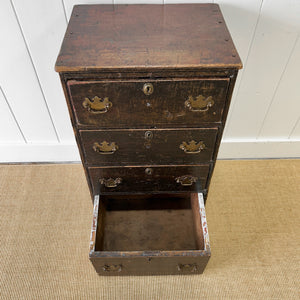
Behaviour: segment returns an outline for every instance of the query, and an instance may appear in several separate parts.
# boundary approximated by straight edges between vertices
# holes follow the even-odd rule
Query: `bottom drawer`
[[[94,195],[99,194],[103,195],[108,194],[115,194],[152,193],[173,192],[171,193],[188,192],[202,192],[205,188],[210,166],[209,164],[202,164],[204,165],[188,166],[171,166],[159,167],[155,166],[133,167],[111,167],[107,168],[95,167],[89,167],[88,171],[92,184]]]
[[[100,275],[141,275],[164,274],[198,274],[203,272],[210,256],[210,248],[203,197],[202,193],[194,193],[187,197],[172,199],[159,198],[142,201],[132,198],[119,200],[96,195],[94,201],[94,211],[90,245],[90,259],[96,270]]]

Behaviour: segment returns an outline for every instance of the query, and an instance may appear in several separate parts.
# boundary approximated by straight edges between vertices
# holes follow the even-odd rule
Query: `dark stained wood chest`
[[[193,274],[202,273],[210,256],[210,250],[204,204],[208,191],[237,74],[242,65],[217,4],[179,4],[174,5],[79,5],[74,8],[55,67],[60,76],[67,102],[73,127],[94,205],[94,210],[90,250],[90,258],[97,272],[104,275],[152,274]]]

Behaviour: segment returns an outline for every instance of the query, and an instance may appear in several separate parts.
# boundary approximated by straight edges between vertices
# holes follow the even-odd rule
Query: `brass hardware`
[[[122,179],[120,178],[112,179],[114,178],[104,179],[106,178],[102,178],[98,181],[100,181],[100,184],[104,184],[105,186],[105,187],[109,188],[113,188],[118,186],[122,181]]]
[[[176,182],[181,184],[183,186],[190,186],[198,180],[198,178],[190,175],[185,175],[175,178],[175,180]]]
[[[118,148],[118,147],[115,142],[109,143],[105,141],[104,141],[100,144],[96,142],[93,145],[93,150],[98,153],[101,154],[114,154],[114,153]]]
[[[122,271],[122,265],[120,264],[118,265],[104,265],[103,267],[103,271],[108,272],[112,271],[113,272],[118,272]]]
[[[110,102],[108,97],[102,98],[104,99],[97,97],[99,96],[95,96],[91,101],[89,98],[85,98],[85,99],[82,104],[84,108],[88,110],[90,112],[95,114],[106,113],[112,106],[112,102]]]
[[[185,141],[178,147],[186,153],[189,154],[195,154],[199,153],[203,150],[204,150],[206,146],[205,145],[203,141],[201,141],[197,143],[193,140],[187,143]]]
[[[183,271],[196,272],[197,270],[197,264],[195,263],[191,264],[178,264],[177,267],[178,271]]]
[[[153,93],[154,89],[153,85],[150,83],[145,83],[143,87],[143,91],[145,95],[151,95]]]
[[[145,141],[144,145],[146,149],[150,149],[151,147],[151,141],[153,137],[153,133],[150,131],[146,131],[145,133],[145,137],[146,141]]]
[[[145,139],[152,139],[153,137],[153,133],[150,131],[146,131],[145,134]]]
[[[196,100],[194,100],[194,97],[190,96],[189,95],[188,100],[185,101],[185,107],[187,107],[190,111],[199,112],[204,112],[208,111],[208,109],[214,105],[214,100],[213,102],[212,96],[210,96],[206,98],[202,95],[200,95],[196,97]]]
[[[145,170],[145,174],[148,175],[152,175],[153,173],[153,169],[151,168],[146,168]]]

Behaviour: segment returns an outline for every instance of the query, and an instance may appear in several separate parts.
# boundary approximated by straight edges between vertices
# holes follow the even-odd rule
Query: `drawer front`
[[[81,130],[80,134],[86,161],[90,165],[127,165],[150,164],[196,164],[209,162],[212,158],[217,132],[217,128],[204,129],[158,130],[124,130],[120,131],[108,130],[95,131],[89,130]]]
[[[192,256],[184,256],[185,252],[178,254],[174,253],[172,257],[162,254],[161,256],[155,257],[145,251],[145,254],[141,253],[138,257],[114,257],[109,253],[107,253],[108,257],[89,257],[96,271],[99,275],[108,276],[141,275],[194,275],[203,273],[211,255],[204,252],[204,255]]]
[[[69,89],[71,102],[78,126],[92,126],[104,128],[118,128],[122,127],[139,128],[143,128],[151,126],[157,127],[174,126],[179,125],[187,127],[189,125],[199,125],[200,122],[220,122],[225,103],[229,79],[215,79],[163,80],[147,81],[143,80],[133,81],[103,81],[83,82],[72,80],[67,83]]]
[[[129,194],[136,193],[148,193],[171,192],[200,192],[204,190],[209,172],[209,164],[204,165],[192,166],[181,166],[159,167],[148,166],[140,167],[113,167],[107,168],[93,167],[89,167],[88,171],[93,188],[94,194],[106,194],[125,193]]]

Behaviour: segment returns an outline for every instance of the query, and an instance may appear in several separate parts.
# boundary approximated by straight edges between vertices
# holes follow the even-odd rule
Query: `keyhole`
[[[152,94],[154,89],[152,84],[150,83],[145,83],[143,87],[143,91],[145,95],[150,95]]]
[[[146,131],[145,134],[145,138],[147,139],[151,139],[153,137],[153,133],[150,131]]]
[[[153,171],[153,169],[151,168],[146,168],[145,171],[146,175],[152,175]]]

